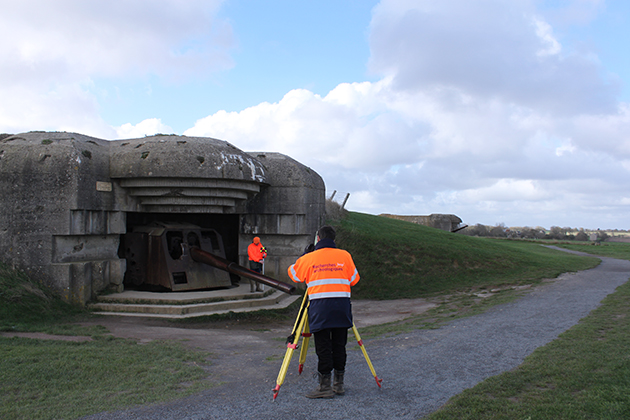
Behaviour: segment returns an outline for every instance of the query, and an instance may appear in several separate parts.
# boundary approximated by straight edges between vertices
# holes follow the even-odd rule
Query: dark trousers
[[[344,371],[346,363],[346,348],[348,332],[348,328],[329,328],[313,333],[315,341],[315,347],[318,358],[318,369],[319,373],[325,375],[330,373],[334,369],[337,371]]]
[[[254,271],[258,273],[262,273],[262,263],[250,260],[249,261],[249,268]]]

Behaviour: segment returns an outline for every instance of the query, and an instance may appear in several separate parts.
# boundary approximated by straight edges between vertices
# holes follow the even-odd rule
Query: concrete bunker
[[[158,135],[137,139],[109,141],[74,133],[58,132],[31,132],[0,137],[0,194],[3,210],[0,215],[0,259],[54,288],[68,301],[84,304],[106,290],[119,291],[144,284],[133,271],[138,263],[128,253],[128,245],[144,235],[158,237],[165,233],[164,241],[204,244],[221,254],[226,260],[247,266],[247,247],[254,236],[259,236],[270,252],[265,265],[265,275],[287,282],[286,267],[299,257],[315,231],[324,222],[325,188],[323,180],[317,173],[286,155],[265,152],[247,153],[224,141],[209,138]],[[199,267],[188,272],[172,265],[169,279],[155,285],[172,290],[190,290],[200,288],[225,287],[238,282],[240,276],[233,274],[212,275],[218,280],[200,280]],[[163,251],[175,262],[183,257],[167,245]]]
[[[451,214],[442,214],[420,215],[411,216],[387,214],[380,214],[379,216],[405,221],[450,232],[457,232],[467,227],[467,225],[463,225],[461,220],[458,216]]]

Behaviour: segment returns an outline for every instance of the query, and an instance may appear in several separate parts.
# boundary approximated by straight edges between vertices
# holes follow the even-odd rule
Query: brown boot
[[[335,370],[334,372],[334,376],[332,388],[334,393],[338,395],[344,395],[345,392],[344,387],[344,371],[339,371]]]
[[[317,389],[310,393],[305,395],[308,398],[314,399],[317,398],[334,398],[334,393],[331,387],[331,373],[324,375],[318,372],[319,378],[319,385]]]

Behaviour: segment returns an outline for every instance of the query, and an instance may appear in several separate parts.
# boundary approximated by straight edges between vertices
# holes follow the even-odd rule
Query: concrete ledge
[[[105,295],[98,296],[97,301],[101,303],[157,304],[174,305],[179,305],[199,303],[206,303],[239,300],[261,299],[277,291],[268,287],[265,292],[249,292],[249,285],[245,284],[238,287],[222,289],[203,291],[167,292],[127,291]]]
[[[232,288],[216,291],[169,293],[160,293],[129,291],[99,297],[99,302],[88,304],[88,308],[96,314],[102,315],[135,316],[179,319],[233,312],[242,312],[278,309],[285,308],[298,299],[303,298],[299,295],[291,295],[272,289],[265,292],[245,293]],[[246,289],[242,285],[241,289]]]

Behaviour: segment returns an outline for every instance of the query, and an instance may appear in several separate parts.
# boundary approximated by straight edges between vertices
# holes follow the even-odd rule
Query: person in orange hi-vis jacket
[[[351,287],[359,281],[360,277],[350,253],[337,248],[335,242],[336,232],[331,226],[322,226],[317,233],[317,242],[315,246],[309,245],[304,255],[288,268],[289,277],[295,282],[306,283],[309,301],[308,316],[310,332],[314,334],[316,352],[318,360],[319,388],[305,396],[309,398],[332,398],[335,394],[343,395],[345,391],[343,386],[346,361],[346,348],[348,331],[353,325],[351,306]],[[331,373],[334,369],[334,380],[331,388]]]
[[[252,243],[248,247],[248,251],[249,263],[250,269],[258,273],[262,273],[264,260],[267,256],[267,252],[265,248],[260,241],[260,237],[254,237]],[[250,280],[250,292],[260,291],[264,291],[264,285],[253,280]]]

